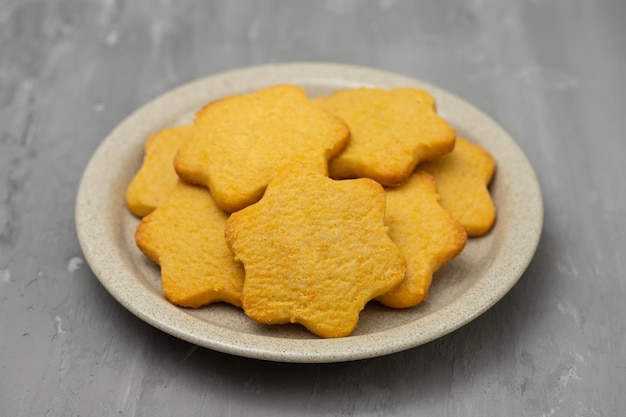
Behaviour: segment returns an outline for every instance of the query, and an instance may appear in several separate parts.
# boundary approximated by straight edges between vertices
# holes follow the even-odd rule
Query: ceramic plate
[[[85,171],[78,191],[76,209],[76,227],[85,258],[96,276],[104,286],[122,305],[147,323],[183,340],[218,351],[247,357],[286,362],[330,362],[354,360],[390,354],[420,345],[452,332],[482,314],[506,294],[518,280],[528,265],[537,247],[543,219],[541,194],[533,169],[516,143],[498,124],[470,104],[439,88],[404,76],[368,68],[330,64],[295,63],[246,68],[211,76],[180,87],[152,101],[132,114],[110,133],[94,154]],[[225,304],[215,304],[194,310],[176,307],[162,298],[159,269],[138,250],[133,239],[138,220],[131,215],[125,204],[125,188],[140,166],[147,135],[160,129],[192,120],[194,112],[208,102],[230,94],[250,92],[279,82],[301,85],[311,97],[326,95],[337,89],[361,86],[393,87],[408,86],[426,89],[435,97],[439,113],[463,136],[487,149],[497,161],[497,171],[490,188],[497,210],[497,221],[489,235],[469,241],[462,254],[435,274],[428,301],[414,308],[394,311],[371,301],[361,314],[357,329],[351,336],[337,339],[319,339],[297,324],[269,326],[254,323],[238,309]]]

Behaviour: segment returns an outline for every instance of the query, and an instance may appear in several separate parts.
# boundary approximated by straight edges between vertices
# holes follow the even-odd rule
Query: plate
[[[78,190],[76,205],[76,228],[84,255],[94,274],[113,297],[132,313],[156,328],[194,344],[234,355],[281,362],[339,362],[382,356],[421,345],[454,331],[482,314],[504,296],[523,274],[536,250],[543,222],[543,207],[540,189],[532,167],[514,140],[494,121],[470,104],[443,89],[405,76],[370,68],[324,63],[287,63],[239,69],[215,75],[184,85],[155,99],[132,114],[114,129],[98,148],[87,165]],[[490,187],[498,217],[492,230],[485,237],[470,239],[462,254],[435,274],[428,300],[411,309],[392,310],[371,301],[362,312],[357,329],[350,337],[321,340],[296,324],[270,326],[254,323],[235,307],[219,303],[195,310],[176,307],[165,300],[161,293],[159,269],[137,249],[133,237],[138,221],[125,206],[125,189],[141,164],[144,141],[149,134],[160,129],[192,120],[194,112],[210,101],[233,93],[248,93],[279,82],[301,85],[310,97],[326,95],[340,88],[371,86],[386,88],[408,86],[426,89],[435,97],[439,113],[456,129],[458,134],[486,148],[497,161],[497,170]]]

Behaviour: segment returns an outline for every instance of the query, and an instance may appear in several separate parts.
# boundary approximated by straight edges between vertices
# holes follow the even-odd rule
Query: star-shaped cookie
[[[127,189],[126,198],[127,204],[131,212],[138,217],[143,217],[149,214],[168,199],[176,185],[178,178],[173,166],[173,158],[178,150],[192,135],[194,127],[189,124],[164,129],[149,136],[145,143],[145,153],[142,165],[131,181]]]
[[[465,246],[467,238],[464,228],[440,205],[435,180],[430,174],[418,170],[404,183],[400,186],[386,189],[387,203],[385,222],[388,226],[390,236],[405,256],[407,263],[407,271],[405,280],[389,292],[377,298],[381,303],[394,308],[403,308],[415,306],[426,299],[435,272],[461,252]]]
[[[142,219],[135,232],[135,240],[141,251],[161,267],[162,290],[167,300],[176,305],[195,308],[221,300],[239,307],[244,274],[242,265],[236,261],[224,239],[224,228],[228,215],[217,206],[207,189],[179,181],[167,202]]]
[[[380,88],[362,88],[340,90],[329,96],[316,99],[313,102],[321,108],[339,116],[346,121],[351,131],[351,139],[347,148],[329,163],[329,170],[331,177],[340,179],[365,177],[373,179],[384,185],[396,185],[401,183],[411,174],[418,163],[436,158],[452,150],[455,142],[455,130],[436,113],[434,98],[426,91],[414,88],[397,88],[388,90]]]
[[[375,181],[364,179],[335,181],[317,172],[299,166],[289,165],[279,170],[259,202],[232,214],[226,224],[225,234],[228,245],[245,267],[245,276],[242,301],[245,313],[255,321],[268,324],[299,323],[320,337],[340,337],[349,335],[356,327],[360,312],[368,301],[388,291],[404,278],[406,267],[404,257],[390,239],[383,221],[385,205],[384,189]]]
[[[422,165],[419,167],[434,176],[441,199],[442,206],[465,227],[469,237],[476,237],[484,235],[491,229],[495,221],[496,210],[488,188],[495,171],[495,160],[484,148],[463,138],[458,138],[454,150],[438,159]]]
[[[197,114],[195,135],[177,153],[174,164],[177,174],[187,182],[204,185],[209,188],[219,206],[229,212],[236,211],[260,199],[267,185],[279,167],[287,163],[297,163],[322,174],[328,174],[328,160],[340,152],[349,141],[350,133],[344,121],[312,104],[301,87],[290,85],[279,85],[262,89],[250,94],[230,96],[208,104]]]

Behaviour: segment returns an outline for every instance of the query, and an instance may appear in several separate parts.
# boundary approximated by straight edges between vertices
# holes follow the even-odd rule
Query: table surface
[[[626,3],[622,1],[549,0],[359,1],[158,1],[0,0],[0,416],[183,415],[290,416],[294,415],[613,416],[626,414],[626,346],[625,258],[620,255],[626,243],[626,189],[619,164],[626,158]],[[517,285],[496,305],[468,325],[426,345],[379,358],[332,364],[287,364],[243,358],[197,347],[159,331],[129,313],[102,287],[83,258],[74,227],[74,205],[78,184],[89,158],[107,134],[131,112],[158,95],[189,81],[230,69],[261,64],[297,61],[318,61],[369,66],[421,79],[459,95],[491,116],[514,137],[536,170],[544,198],[544,228],[535,257]]]

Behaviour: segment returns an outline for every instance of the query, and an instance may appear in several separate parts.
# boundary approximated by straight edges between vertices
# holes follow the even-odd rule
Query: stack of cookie
[[[468,237],[485,235],[494,224],[495,210],[487,187],[495,169],[494,159],[483,149],[461,138],[436,111],[434,99],[428,92],[413,88],[358,88],[339,91],[330,96],[310,100],[302,88],[291,85],[275,85],[250,94],[230,96],[210,103],[198,111],[193,123],[156,132],[146,142],[144,163],[128,187],[126,198],[131,212],[142,219],[134,236],[141,251],[160,266],[164,297],[178,306],[196,308],[215,302],[226,302],[241,308],[251,319],[265,324],[299,323],[320,337],[342,337],[353,333],[364,306],[373,299],[391,308],[413,307],[426,299],[434,273],[463,250]]]

